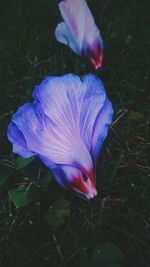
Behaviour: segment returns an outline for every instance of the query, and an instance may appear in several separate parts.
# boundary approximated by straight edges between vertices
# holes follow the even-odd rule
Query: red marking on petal
[[[88,57],[91,63],[94,65],[95,69],[99,69],[97,68],[102,67],[103,59],[103,50],[101,50],[97,47],[90,53],[89,53]]]
[[[95,182],[94,173],[93,169],[92,169],[88,171],[84,170],[83,169],[82,174],[81,176],[73,177],[73,179],[71,180],[63,179],[63,184],[66,189],[70,191],[74,191],[78,193],[82,194],[89,199],[92,198],[97,195],[97,192],[95,186]],[[83,179],[83,175],[85,174],[88,179],[87,180],[87,181]]]
[[[92,169],[88,172],[87,173],[87,174],[90,180],[93,187],[95,187],[95,177],[93,169]]]
[[[71,183],[72,186],[76,189],[82,192],[82,193],[86,193],[84,194],[88,193],[88,189],[86,185],[81,177],[74,177],[73,181]]]
[[[84,49],[81,54],[89,60],[95,68],[96,69],[97,69],[102,66],[104,55],[104,51],[102,43],[100,43],[100,42],[96,40],[91,47],[84,48]]]

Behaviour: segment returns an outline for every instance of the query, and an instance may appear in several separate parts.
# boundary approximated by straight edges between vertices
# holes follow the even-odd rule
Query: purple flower
[[[57,182],[66,189],[74,191],[88,198],[93,198],[97,193],[95,186],[95,168],[97,159],[104,141],[107,135],[108,129],[112,121],[113,110],[112,105],[106,94],[102,81],[91,74],[85,75],[81,79],[77,76],[72,74],[68,74],[60,77],[47,77],[40,85],[36,86],[33,94],[34,102],[26,104],[19,108],[12,118],[12,120],[8,128],[8,138],[13,145],[13,152],[25,158],[35,155],[39,157],[51,170]]]
[[[85,0],[65,0],[59,3],[59,8],[64,22],[62,22],[57,26],[55,34],[58,41],[67,45],[76,53],[86,58],[93,64],[96,69],[102,66],[103,56],[103,42],[98,29],[95,23],[92,15]]]

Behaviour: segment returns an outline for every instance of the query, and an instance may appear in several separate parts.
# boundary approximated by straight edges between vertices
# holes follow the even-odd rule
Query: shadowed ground
[[[148,159],[148,131],[149,125],[148,86],[150,77],[149,50],[150,43],[148,13],[150,7],[148,1],[98,0],[88,2],[104,40],[105,50],[104,67],[95,72],[104,82],[107,92],[115,107],[115,114],[114,121],[100,157],[97,167],[97,179],[98,197],[90,202],[81,199],[59,188],[51,178],[48,170],[38,160],[24,161],[11,153],[11,147],[6,137],[6,130],[12,114],[19,106],[32,99],[32,91],[35,84],[39,84],[43,78],[49,75],[60,75],[71,72],[81,75],[90,72],[95,73],[92,67],[66,47],[60,44],[55,40],[54,31],[57,24],[61,20],[57,6],[57,1],[49,0],[13,0],[9,1],[1,0],[0,5],[0,155],[0,267],[26,267],[35,266],[48,267],[66,266],[137,267],[150,267],[150,213],[149,194],[150,183]],[[19,193],[19,197],[13,198],[17,188],[23,190],[23,195]]]

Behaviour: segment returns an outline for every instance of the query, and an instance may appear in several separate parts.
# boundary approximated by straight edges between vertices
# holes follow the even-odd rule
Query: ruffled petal
[[[25,158],[31,157],[31,156],[35,155],[35,153],[28,150],[27,147],[26,141],[22,133],[18,128],[16,124],[12,122],[8,127],[8,130],[7,135],[9,140],[13,145],[13,152],[16,153]]]
[[[98,131],[96,125],[100,124],[101,129],[105,129],[105,136],[107,133],[109,116],[104,116],[100,114],[102,109],[104,114],[107,99],[104,87],[100,79],[97,79],[93,74],[85,75],[82,80],[76,75],[69,74],[61,77],[48,77],[38,86],[36,86],[33,96],[36,102],[32,104],[27,104],[20,108],[17,113],[13,117],[13,121],[24,136],[27,144],[28,150],[38,154],[42,157],[47,159],[51,164],[67,164],[81,166],[85,169],[90,169],[92,166],[89,151],[92,152],[92,157],[95,162],[97,157],[94,154],[94,149],[99,151],[97,147],[96,138],[99,140],[103,139],[104,133],[98,129]],[[93,131],[97,132],[98,137]],[[106,125],[103,126],[103,120]]]
[[[31,151],[35,152],[36,154],[44,152],[43,153],[45,154],[47,151],[47,144],[45,144],[45,142],[47,138],[47,137],[45,134],[43,142],[41,144],[41,140],[40,133],[42,136],[42,119],[40,122],[40,120],[36,114],[35,109],[35,105],[31,103],[28,103],[19,108],[17,112],[13,115],[12,120],[15,124],[19,130],[23,135],[25,139],[27,146],[28,150]]]
[[[47,129],[51,134],[51,138],[53,141],[53,146],[59,153],[57,156],[63,157],[64,154],[64,159],[63,165],[67,162],[71,165],[75,164],[83,167],[84,168],[91,168],[92,163],[90,154],[88,150],[80,136],[80,117],[84,95],[84,89],[82,93],[82,82],[78,76],[70,74],[59,77],[49,77],[38,86],[35,89],[33,96],[35,100],[41,104],[43,112],[46,116],[45,120],[45,124]]]
[[[62,16],[64,20],[64,23],[59,24],[56,29],[55,35],[57,40],[65,44],[70,46],[76,53],[88,58],[95,68],[99,68],[102,64],[103,56],[103,42],[98,29],[96,25],[92,15],[85,0],[64,0],[59,4],[59,8]]]
[[[112,105],[112,104],[108,98],[106,98],[105,102],[96,119],[93,129],[93,133],[91,145],[91,153],[94,164],[95,165],[104,141],[107,136],[108,131],[111,123],[112,123],[112,119],[114,111]]]
[[[65,22],[60,22],[62,23],[58,24],[55,32],[56,39],[60,42],[64,44],[69,46],[75,53],[80,54],[80,52],[76,43],[70,31]]]
[[[80,129],[81,137],[88,148],[90,151],[91,146],[93,131],[94,124],[98,114],[103,107],[106,98],[106,94],[102,81],[95,76],[91,74],[90,74],[83,76],[83,84],[82,99],[81,103],[82,103],[81,107],[80,118]]]

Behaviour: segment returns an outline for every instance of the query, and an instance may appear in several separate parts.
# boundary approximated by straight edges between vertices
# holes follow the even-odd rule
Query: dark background
[[[140,267],[150,267],[150,223],[149,187],[150,183],[148,159],[148,134],[149,120],[148,91],[150,63],[149,58],[150,37],[149,32],[149,1],[109,0],[104,1],[92,0],[88,2],[104,40],[105,52],[104,64],[103,68],[95,72],[88,62],[77,56],[68,48],[57,42],[54,35],[55,27],[61,19],[57,5],[59,1],[49,0],[0,0],[0,180],[0,196],[0,267],[63,266]],[[22,162],[26,166],[19,165],[17,156],[12,154],[10,145],[6,136],[7,126],[10,121],[12,113],[21,105],[32,100],[32,93],[34,85],[38,84],[48,75],[60,75],[71,72],[81,75],[91,72],[95,74],[103,80],[108,94],[115,108],[115,114],[114,121],[97,165],[97,181],[98,197],[91,201],[86,201],[59,188],[50,176],[49,171],[36,159],[31,162]],[[29,189],[32,182],[37,186],[23,203],[17,209],[11,193],[23,184],[24,188]]]

